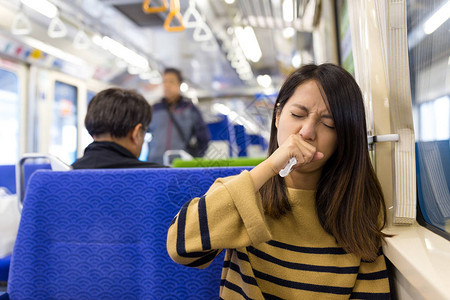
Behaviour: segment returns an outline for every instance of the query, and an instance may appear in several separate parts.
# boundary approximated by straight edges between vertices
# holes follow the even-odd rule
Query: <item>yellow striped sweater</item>
[[[389,286],[385,261],[382,254],[373,262],[365,262],[353,254],[348,254],[337,244],[335,239],[322,228],[317,217],[314,198],[314,191],[289,189],[289,195],[292,211],[278,219],[272,219],[264,214],[259,193],[255,193],[252,179],[247,170],[239,175],[218,179],[203,197],[190,200],[181,209],[170,226],[167,239],[167,247],[169,255],[177,263],[193,267],[204,268],[219,254],[222,249],[227,249],[221,280],[220,297],[226,299],[390,299]]]

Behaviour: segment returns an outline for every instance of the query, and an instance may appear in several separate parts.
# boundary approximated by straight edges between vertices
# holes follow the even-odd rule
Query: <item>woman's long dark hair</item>
[[[333,117],[337,135],[337,147],[335,152],[324,165],[316,190],[316,206],[319,219],[324,229],[336,238],[337,242],[349,253],[353,253],[368,261],[376,259],[382,241],[386,235],[380,231],[385,225],[386,219],[385,215],[386,209],[381,187],[374,171],[369,157],[368,148],[364,105],[361,92],[353,77],[341,67],[332,64],[312,65],[306,65],[295,71],[289,76],[281,88],[275,104],[272,121],[268,153],[269,157],[279,146],[277,140],[276,115],[281,112],[283,108],[298,86],[308,81],[313,80],[317,83],[329,105],[329,109]],[[279,176],[275,176],[264,185],[260,190],[263,202],[263,207],[268,215],[277,218],[291,210],[287,195],[287,189],[284,179]]]

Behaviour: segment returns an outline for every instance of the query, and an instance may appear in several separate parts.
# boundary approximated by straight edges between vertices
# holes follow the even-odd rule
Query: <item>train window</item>
[[[352,47],[352,43],[350,29],[350,22],[348,10],[348,1],[344,0],[337,0],[335,8],[336,10],[338,34],[339,48],[339,57],[341,66],[349,72],[354,75],[355,74]]]
[[[93,142],[93,138],[91,136],[88,132],[84,125],[84,116],[83,119],[83,123],[81,127],[82,129],[81,139],[80,143],[81,149],[85,149],[89,144]],[[96,92],[89,90],[87,92],[86,98],[87,102],[86,105],[86,109],[93,98],[96,94]]]
[[[449,16],[450,0],[430,1],[422,1],[412,0],[407,2],[408,28],[408,38],[413,114],[417,145],[416,146],[418,198],[422,220],[426,226],[446,237],[450,237],[450,196],[449,192],[450,178],[450,91],[449,87],[450,77],[450,22],[447,21]]]
[[[89,104],[92,99],[96,94],[96,92],[90,91],[88,89],[87,94],[87,105],[89,105]]]
[[[0,68],[0,144],[3,145],[0,149],[0,165],[7,164],[14,164],[18,161],[19,151],[19,112],[20,104],[18,83],[18,78],[16,74],[10,71]]]
[[[77,96],[78,92],[77,87],[59,81],[55,81],[55,86],[54,93],[55,101],[53,106],[50,136],[50,143],[49,147],[50,153],[57,156],[62,159],[65,163],[70,164],[74,162],[76,158],[77,140]]]

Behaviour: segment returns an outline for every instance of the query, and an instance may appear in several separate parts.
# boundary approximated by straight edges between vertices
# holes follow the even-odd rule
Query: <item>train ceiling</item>
[[[160,7],[167,1],[167,9],[154,13],[145,13],[143,9],[143,0],[46,0],[56,6],[58,14],[54,17],[46,17],[25,5],[26,0],[0,0],[0,6],[9,9],[8,20],[2,17],[0,24],[6,26],[17,21],[17,15],[21,13],[32,22],[33,28],[32,33],[12,35],[19,41],[27,43],[36,39],[65,52],[72,57],[73,64],[77,64],[77,59],[85,62],[87,68],[96,66],[92,76],[117,84],[136,81],[135,77],[153,84],[158,83],[158,76],[165,67],[177,67],[182,70],[189,85],[205,95],[231,95],[252,94],[261,90],[261,86],[277,88],[284,76],[303,60],[312,61],[312,36],[311,31],[320,11],[320,1],[312,0],[188,0],[146,0],[149,8]],[[170,32],[164,29],[164,23],[177,6],[179,1],[179,14],[175,16],[170,24],[170,30],[178,26],[177,16],[183,18],[186,28],[181,31]],[[249,45],[252,57],[247,57],[244,43],[250,44],[252,36],[249,28],[252,28],[261,52],[258,57],[258,50]],[[108,50],[118,43],[133,54],[123,57]],[[60,25],[68,30],[63,37],[49,37],[49,28],[53,26],[55,30]],[[55,18],[62,23],[53,22]]]

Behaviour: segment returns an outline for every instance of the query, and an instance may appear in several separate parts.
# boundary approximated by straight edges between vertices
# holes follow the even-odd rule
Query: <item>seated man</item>
[[[86,147],[83,157],[74,162],[71,166],[75,169],[123,168],[147,168],[164,167],[164,166],[149,162],[145,162],[138,160],[144,140],[144,136],[152,118],[152,109],[143,96],[133,91],[115,88],[111,88],[99,92],[90,102],[85,119],[85,126],[89,133],[95,141]]]

